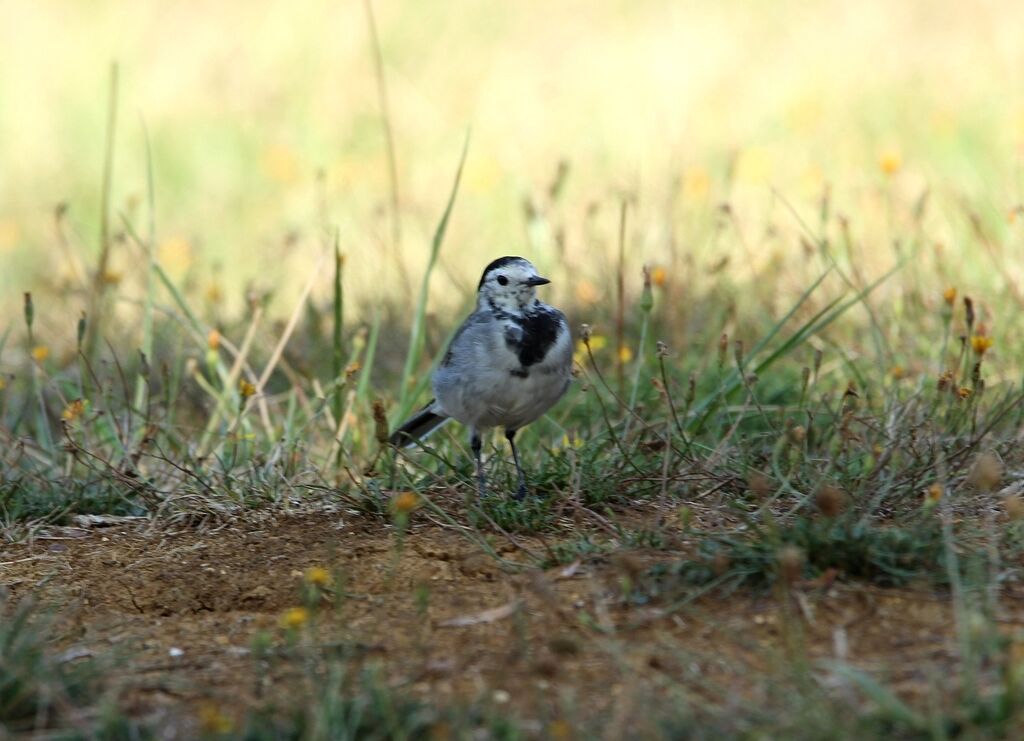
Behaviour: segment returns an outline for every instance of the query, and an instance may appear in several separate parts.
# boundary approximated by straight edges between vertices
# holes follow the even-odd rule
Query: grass
[[[920,279],[904,256],[874,279],[861,277],[818,235],[823,267],[779,312],[757,319],[729,307],[719,324],[681,331],[667,281],[657,285],[645,268],[640,291],[623,316],[623,336],[634,340],[629,358],[595,329],[619,321],[596,313],[580,334],[577,382],[568,399],[523,438],[533,496],[521,504],[505,496],[515,477],[499,440],[489,462],[494,493],[479,502],[472,494],[470,457],[458,430],[444,430],[424,450],[398,454],[382,445],[390,425],[423,396],[430,369],[446,343],[445,328],[427,321],[428,271],[413,311],[411,338],[401,372],[379,339],[399,330],[378,319],[370,326],[345,326],[343,275],[335,239],[323,243],[336,264],[330,308],[316,307],[307,288],[282,325],[265,326],[266,302],[256,301],[236,321],[215,321],[153,260],[144,306],[163,307],[144,327],[149,356],[113,344],[91,358],[83,337],[110,335],[86,316],[76,352],[63,361],[37,352],[5,388],[2,415],[7,446],[0,482],[0,509],[10,538],[83,514],[143,514],[168,521],[225,520],[243,511],[339,502],[386,525],[395,521],[398,492],[418,491],[433,516],[468,532],[465,538],[497,557],[501,541],[534,538],[542,545],[520,546],[538,568],[602,562],[619,569],[623,552],[662,553],[648,572],[627,568],[621,598],[634,605],[689,603],[692,596],[838,580],[890,586],[924,582],[950,591],[964,625],[969,618],[967,578],[991,579],[1020,555],[1011,474],[1022,466],[1017,439],[1024,406],[1013,349],[992,344],[974,305],[936,284],[912,316],[915,338],[897,354],[892,330],[878,321],[874,301],[908,300]],[[491,737],[519,737],[512,721],[479,718],[384,690],[377,680],[338,662],[318,670],[313,698],[295,707],[269,702],[230,731],[246,738],[425,737],[441,723],[467,729],[489,722]],[[866,698],[851,727],[862,733],[955,738],[966,728],[1003,732],[1020,717],[1009,664],[993,691],[977,692],[978,670],[965,666],[958,704],[935,718],[907,705],[876,679],[842,663],[829,670]],[[711,707],[681,721],[683,735],[778,727],[778,712],[796,712],[805,737],[828,737],[830,714],[809,707],[834,701],[815,678],[801,705],[727,721]],[[15,656],[31,688],[14,690],[8,712],[43,727],[61,722],[39,704],[53,682],[71,698],[79,686],[29,650]],[[430,248],[435,265],[455,202],[462,162]],[[38,347],[38,300],[26,297],[23,348]],[[141,255],[150,255],[152,242],[125,216],[125,232]]]
[[[229,524],[258,510],[272,518],[292,509],[341,512],[395,533],[396,553],[410,537],[409,520],[429,521],[510,573],[603,568],[616,575],[612,603],[684,616],[701,600],[726,604],[739,593],[773,601],[782,609],[778,662],[754,672],[742,708],[711,678],[678,672],[650,691],[649,735],[687,738],[1011,738],[1022,722],[1019,637],[1005,626],[1005,591],[1020,578],[1024,403],[1021,274],[1013,259],[1024,239],[1017,173],[1008,172],[1011,106],[980,71],[974,84],[998,115],[952,121],[955,134],[921,133],[914,111],[941,97],[928,75],[922,92],[898,85],[886,96],[850,87],[850,105],[826,111],[811,129],[769,111],[743,141],[697,126],[700,158],[670,163],[659,137],[655,170],[623,188],[621,154],[631,139],[613,137],[557,163],[508,158],[486,117],[456,157],[451,134],[434,135],[436,159],[414,171],[396,121],[412,96],[384,82],[410,51],[389,46],[388,21],[365,3],[373,50],[364,61],[383,120],[346,143],[344,165],[358,171],[343,194],[331,167],[317,182],[316,208],[293,178],[295,152],[239,138],[240,164],[226,145],[202,153],[225,164],[230,189],[247,194],[238,218],[205,220],[224,203],[198,210],[184,193],[219,181],[188,178],[192,161],[168,145],[168,119],[134,129],[117,111],[133,107],[124,64],[112,66],[105,118],[89,144],[103,153],[94,214],[78,191],[47,220],[56,235],[0,217],[0,251],[14,230],[19,247],[0,283],[18,286],[0,323],[0,537],[23,544],[84,514],[141,515],[159,527]],[[487,447],[491,496],[477,501],[466,435],[451,424],[419,450],[395,451],[384,445],[389,429],[428,397],[430,374],[471,299],[476,272],[498,253],[525,252],[554,280],[552,301],[567,310],[577,342],[576,382],[564,401],[519,437],[533,498],[513,501],[514,468],[500,436]],[[335,641],[304,627],[267,654],[302,690],[302,699],[272,697],[229,720],[215,706],[201,713],[209,735],[249,738],[518,738],[604,731],[615,719],[590,717],[585,697],[538,721],[458,702],[442,706],[388,680],[387,670],[330,653]],[[928,678],[924,698],[841,656],[825,660],[802,647],[801,599],[835,584],[854,589],[923,589],[948,603],[957,645],[946,677]],[[67,658],[49,615],[27,599],[0,604],[0,719],[11,728],[121,738],[156,736],[160,730],[122,711],[101,661]],[[573,625],[622,662],[629,640],[587,610]],[[125,197],[125,160],[144,173],[144,197]],[[503,150],[502,185],[487,189],[486,165]],[[42,175],[22,172],[26,193],[42,187]],[[360,197],[381,205],[377,217],[358,212]],[[36,252],[69,272],[37,270]],[[263,244],[249,256],[234,254],[234,244]],[[383,134],[385,149],[376,159],[368,142]],[[511,120],[533,122],[532,112],[507,111]],[[950,105],[976,100],[958,87]],[[707,659],[679,654],[680,667]],[[268,222],[287,239],[267,239]],[[904,145],[880,143],[880,129]],[[798,23],[793,38],[815,38]],[[305,86],[294,100],[317,99]]]

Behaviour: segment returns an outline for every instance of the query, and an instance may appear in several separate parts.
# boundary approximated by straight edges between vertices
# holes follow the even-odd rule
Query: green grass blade
[[[404,417],[411,408],[410,382],[421,352],[423,343],[423,324],[426,308],[430,278],[437,261],[440,250],[457,194],[469,146],[469,133],[467,132],[458,166],[446,207],[436,229],[432,240],[430,257],[422,282],[415,312],[413,316],[408,352],[402,374],[398,417]]]

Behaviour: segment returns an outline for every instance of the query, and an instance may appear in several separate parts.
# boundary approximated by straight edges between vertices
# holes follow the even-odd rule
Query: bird
[[[409,447],[452,419],[469,427],[471,447],[475,461],[478,493],[483,498],[487,489],[481,458],[482,436],[489,428],[502,427],[516,465],[518,484],[515,499],[522,500],[527,494],[526,480],[515,444],[515,433],[547,412],[563,396],[571,383],[573,354],[571,333],[564,313],[536,298],[536,289],[551,282],[540,275],[530,261],[517,255],[497,258],[485,267],[478,285],[476,307],[457,330],[431,380],[435,397],[403,424],[388,439],[395,447]]]

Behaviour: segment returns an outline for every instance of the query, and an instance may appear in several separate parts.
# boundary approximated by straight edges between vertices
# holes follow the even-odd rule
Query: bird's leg
[[[485,496],[486,492],[486,486],[481,457],[482,442],[480,433],[476,428],[472,428],[471,433],[471,447],[475,461],[478,484],[478,494],[481,498]]]
[[[515,496],[516,500],[523,500],[527,494],[527,488],[524,474],[520,462],[517,450],[514,442],[514,438],[516,433],[516,429],[506,429],[505,435],[510,444],[517,471],[518,479],[518,485],[517,492]]]

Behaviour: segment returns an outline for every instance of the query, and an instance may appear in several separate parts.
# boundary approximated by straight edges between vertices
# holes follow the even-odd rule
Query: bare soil
[[[52,528],[28,542],[0,549],[0,581],[14,602],[31,596],[59,608],[62,649],[120,658],[112,670],[125,712],[153,719],[173,736],[190,737],[209,719],[211,707],[237,724],[247,710],[276,697],[285,702],[302,662],[256,659],[253,642],[286,643],[281,614],[299,604],[304,573],[313,566],[327,567],[338,580],[300,639],[316,651],[343,650],[358,664],[375,663],[385,683],[438,704],[486,702],[540,732],[559,720],[606,718],[607,738],[626,737],[622,731],[653,713],[652,700],[679,711],[706,702],[723,707],[764,701],[769,679],[794,659],[845,658],[913,696],[955,664],[954,622],[947,594],[926,589],[884,589],[829,580],[804,584],[785,596],[778,592],[694,595],[689,600],[643,604],[623,598],[632,580],[672,553],[641,550],[545,571],[504,569],[459,532],[416,518],[401,538],[389,525],[352,514],[324,512],[298,515],[269,515],[217,527],[174,527],[142,521],[103,526]],[[1024,618],[1020,594],[1007,594],[1008,627]],[[520,549],[502,540],[493,541],[509,562],[525,560]],[[542,551],[543,544],[524,537],[521,544]]]

